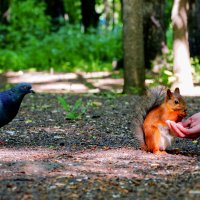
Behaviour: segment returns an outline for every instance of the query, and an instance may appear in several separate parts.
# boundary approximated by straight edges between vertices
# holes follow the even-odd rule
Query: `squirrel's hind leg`
[[[147,146],[147,150],[155,154],[166,154],[166,152],[165,151],[161,151],[160,148],[160,143],[161,135],[159,129],[156,127],[152,127],[149,129],[145,130],[145,141]]]

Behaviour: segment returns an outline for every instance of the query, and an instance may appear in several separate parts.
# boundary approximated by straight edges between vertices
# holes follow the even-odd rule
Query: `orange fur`
[[[144,150],[152,152],[156,154],[162,154],[167,152],[163,151],[166,149],[161,149],[161,139],[162,135],[160,130],[159,127],[163,127],[167,129],[167,124],[164,122],[167,120],[171,120],[177,122],[181,120],[182,120],[182,118],[186,116],[186,106],[185,102],[180,94],[179,90],[177,87],[174,92],[173,94],[170,90],[167,90],[167,93],[164,102],[159,106],[151,110],[147,115],[144,121],[143,127],[145,139],[145,141],[146,147],[145,145],[141,148]]]

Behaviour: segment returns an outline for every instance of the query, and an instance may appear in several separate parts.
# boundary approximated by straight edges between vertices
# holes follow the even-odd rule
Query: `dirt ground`
[[[27,95],[22,104],[19,113],[13,121],[0,129],[1,140],[5,142],[0,148],[0,200],[8,200],[71,199],[171,199],[200,199],[200,140],[176,139],[174,144],[169,149],[167,155],[161,156],[156,155],[139,150],[137,141],[134,137],[134,132],[131,127],[132,121],[138,116],[134,112],[136,107],[140,101],[140,97],[134,96],[115,95],[111,93],[93,94],[51,94],[37,93],[34,95]],[[73,105],[76,100],[81,98],[84,104],[90,101],[91,104],[83,117],[78,120],[69,120],[65,118],[65,112],[58,102],[57,97],[59,96],[64,97],[69,105]],[[200,100],[199,97],[187,97],[186,99],[188,106],[188,116],[199,111]]]
[[[78,120],[66,120],[64,111],[57,101],[58,94],[38,94],[32,95],[27,95],[24,100],[17,116],[12,122],[0,129],[1,139],[6,143],[0,147],[0,195],[1,199],[80,199],[177,199],[200,199],[200,174],[199,163],[200,159],[199,150],[199,140],[195,140],[177,139],[169,151],[169,155],[159,156],[143,152],[139,149],[130,127],[134,111],[135,104],[138,100],[138,96],[86,95],[77,95],[61,94],[71,106],[77,99],[81,98],[85,102],[90,100],[93,104],[82,119]],[[194,113],[198,110],[199,98],[187,98],[190,114]]]

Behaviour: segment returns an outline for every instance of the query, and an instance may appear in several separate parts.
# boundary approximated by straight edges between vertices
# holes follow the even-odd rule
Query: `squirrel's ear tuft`
[[[169,88],[168,90],[167,88],[167,98],[170,99],[171,99],[172,93]]]
[[[179,88],[175,88],[174,93],[180,95],[180,91]]]

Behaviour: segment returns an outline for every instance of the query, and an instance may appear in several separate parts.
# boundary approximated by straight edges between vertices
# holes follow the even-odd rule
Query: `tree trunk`
[[[0,23],[5,24],[9,23],[8,22],[9,13],[8,12],[10,1],[11,0],[1,0],[0,5]]]
[[[200,24],[200,0],[195,0],[197,1],[192,0],[194,1],[189,1],[190,5],[190,7],[188,15],[188,20],[190,23],[188,24],[189,34],[189,38],[190,56],[192,57],[196,57],[196,56],[200,59]]]
[[[110,20],[110,5],[108,0],[104,0],[104,7],[105,21],[106,28],[110,27],[109,26]]]
[[[188,1],[189,0],[174,0],[174,2],[172,12],[172,20],[173,28],[174,40],[173,44],[174,58],[174,68],[173,68],[175,76],[176,76],[176,80],[173,86],[173,88],[178,87],[180,88],[182,94],[188,94],[188,92],[190,92],[193,87],[193,82],[191,70],[190,58],[189,47],[188,38],[187,21]]]
[[[100,14],[96,13],[95,7],[96,1],[94,0],[81,0],[81,7],[82,19],[82,23],[84,27],[85,32],[87,32],[90,27],[96,28],[98,24]]]
[[[124,65],[125,69],[124,74],[124,85],[123,92],[128,94],[135,93],[143,93],[144,89],[145,72],[144,67],[144,60],[143,37],[143,1],[141,0],[124,0],[123,3],[123,32],[124,36],[123,40],[124,48]]]
[[[163,52],[166,47],[165,46],[165,34],[166,28],[164,22],[164,20],[166,16],[164,16],[164,12],[165,0],[156,0],[158,1],[152,0],[144,0],[144,4],[145,6],[143,10],[144,15],[143,19],[144,39],[144,52],[145,68],[151,69],[151,62],[158,56],[165,52]]]
[[[113,0],[112,3],[112,15],[113,13],[112,20],[112,28],[114,31],[115,27],[115,0]]]
[[[50,16],[51,16],[52,22],[52,24],[56,27],[54,28],[58,28],[60,25],[60,18],[63,18],[64,19],[65,10],[64,8],[64,4],[63,0],[45,0],[45,1],[47,5],[46,14]]]
[[[144,64],[145,68],[150,69],[152,65],[152,61],[153,61],[160,56],[167,53],[166,40],[165,33],[167,28],[167,24],[165,23],[166,17],[170,19],[170,15],[165,17],[165,11],[164,13],[165,5],[165,0],[156,0],[158,1],[150,0],[144,0],[143,3],[144,7],[143,8],[143,22],[144,52]],[[122,0],[121,0],[122,12],[123,14],[123,4]]]

